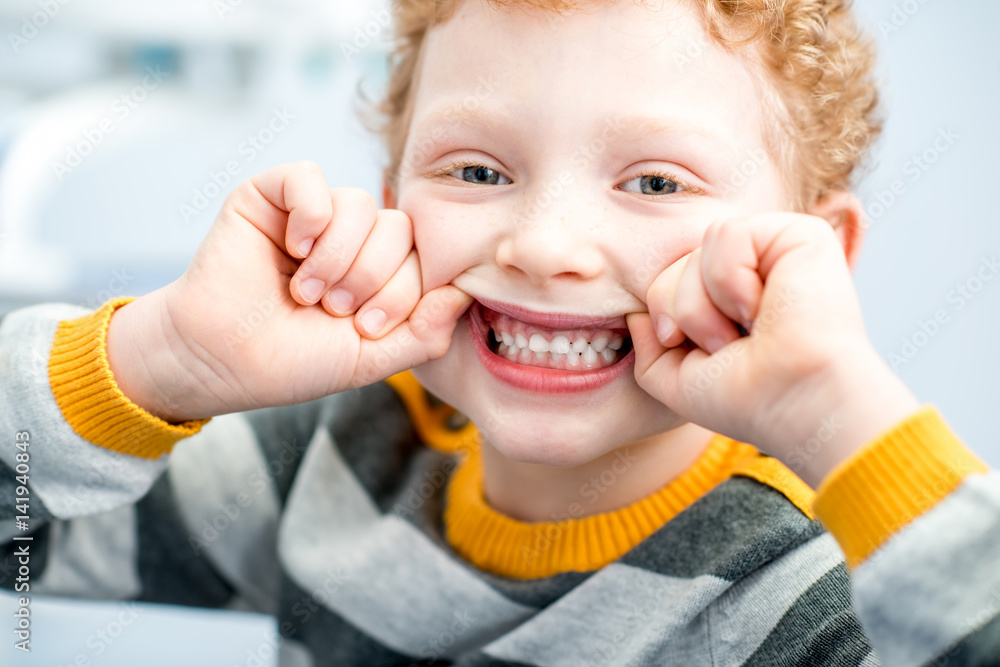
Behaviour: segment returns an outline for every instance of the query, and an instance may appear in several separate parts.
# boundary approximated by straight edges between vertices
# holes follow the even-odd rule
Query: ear
[[[388,179],[384,177],[383,180],[382,190],[383,204],[383,208],[388,209],[396,209],[396,198],[395,193],[389,183]]]
[[[809,213],[827,220],[836,233],[843,247],[848,264],[853,271],[860,256],[867,229],[867,223],[861,203],[855,195],[846,191],[836,191],[823,196],[810,208]]]

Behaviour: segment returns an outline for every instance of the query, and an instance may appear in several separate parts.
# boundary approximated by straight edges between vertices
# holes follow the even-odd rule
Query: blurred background
[[[383,81],[390,15],[380,0],[171,0],[2,0],[0,20],[0,312],[44,301],[63,301],[95,308],[114,295],[142,295],[180,276],[229,191],[247,177],[279,163],[307,159],[320,163],[331,183],[380,192],[381,148],[358,121],[359,89],[374,95]],[[1000,228],[993,202],[992,160],[1000,151],[1000,45],[992,33],[1000,21],[1000,3],[976,0],[951,3],[922,0],[856,0],[858,10],[879,43],[887,124],[870,166],[856,186],[871,220],[868,241],[855,277],[871,335],[878,350],[922,400],[938,405],[958,433],[989,463],[1000,467],[1000,444],[989,408],[995,398],[1000,359],[996,345],[1000,322]],[[15,664],[69,664],[81,652],[79,642],[60,654]],[[139,664],[122,649],[121,663],[110,651],[92,664]],[[259,618],[243,628],[250,646],[260,645]],[[199,616],[180,632],[196,633],[211,624]],[[54,605],[53,618],[75,618],[75,611]],[[150,622],[151,637],[164,635],[164,627]],[[234,650],[248,660],[236,632]]]

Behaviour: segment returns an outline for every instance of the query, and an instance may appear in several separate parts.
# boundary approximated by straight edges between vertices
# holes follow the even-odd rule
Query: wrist
[[[106,348],[108,364],[116,384],[124,395],[133,403],[147,412],[168,423],[180,423],[215,416],[198,383],[194,382],[185,359],[190,356],[169,321],[164,301],[164,290],[159,290],[119,308],[112,316],[107,329]]]
[[[813,423],[819,426],[803,441],[805,453],[796,458],[792,467],[805,482],[816,489],[837,467],[884,433],[920,409],[921,404],[900,379],[889,368],[873,349],[867,346],[862,352],[845,356],[844,360],[831,364],[822,381],[823,389],[817,393],[822,397],[819,403],[823,408],[814,414]]]

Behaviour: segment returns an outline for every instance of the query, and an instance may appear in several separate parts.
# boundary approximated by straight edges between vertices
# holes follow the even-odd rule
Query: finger
[[[696,345],[712,354],[723,348],[727,344],[740,338],[740,334],[733,322],[719,311],[712,301],[702,280],[701,253],[700,249],[692,253],[678,281],[672,316],[677,325]]]
[[[681,402],[684,394],[680,389],[680,375],[682,363],[692,355],[706,356],[702,350],[692,350],[684,346],[665,348],[658,339],[651,316],[643,313],[634,313],[627,316],[627,322],[635,352],[635,367],[634,372],[637,384],[646,392],[682,416],[686,416],[685,403]]]
[[[293,257],[300,258],[306,255],[299,250],[304,240],[318,236],[329,224],[333,210],[325,177],[320,167],[312,162],[300,162],[274,167],[252,177],[243,183],[230,195],[227,204],[236,214],[253,225],[263,233],[279,248]]]
[[[390,331],[408,318],[415,308],[420,299],[422,292],[421,272],[418,257],[415,251],[411,251],[402,264],[381,289],[360,307],[355,317],[355,327],[361,335],[371,339],[378,339],[385,331]]]
[[[737,322],[749,331],[758,312],[765,285],[759,271],[759,251],[748,220],[736,220],[712,224],[706,231],[702,247],[702,277],[706,289],[713,303],[726,317]]]
[[[412,227],[409,217],[399,210],[383,210],[378,212],[375,225],[343,279],[332,285],[323,300],[324,307],[334,315],[344,316],[352,313],[386,285],[410,254],[413,243]],[[411,309],[420,295],[418,277],[416,298],[409,305]]]
[[[673,318],[674,306],[678,283],[690,256],[690,253],[676,261],[656,277],[647,292],[647,305],[657,338],[663,346],[669,348],[678,346],[684,342],[686,335],[677,326]]]
[[[376,201],[369,193],[356,188],[336,188],[328,190],[328,196],[332,202],[332,218],[293,277],[290,287],[296,300],[303,305],[311,305],[319,301],[331,286],[342,279],[357,256],[375,224],[378,212]]]
[[[439,358],[447,352],[458,320],[473,302],[472,298],[454,286],[446,285],[423,295],[410,317],[378,341],[362,339],[356,382],[359,386],[367,385],[401,371],[418,366],[430,360]]]

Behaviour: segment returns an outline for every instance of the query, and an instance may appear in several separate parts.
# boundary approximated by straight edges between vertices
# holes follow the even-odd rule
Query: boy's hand
[[[702,247],[667,268],[651,285],[647,298],[649,314],[632,314],[628,319],[636,351],[636,379],[642,388],[684,418],[719,433],[757,446],[762,452],[779,458],[814,487],[835,465],[918,408],[919,403],[879,357],[868,340],[843,249],[829,223],[818,217],[785,213],[761,215],[712,225],[706,232]],[[737,324],[752,332],[742,337]]]
[[[319,166],[308,162],[275,167],[240,185],[229,197],[185,274],[176,282],[120,309],[112,318],[108,336],[109,363],[122,391],[140,406],[169,421],[177,422],[260,407],[298,403],[380,380],[446,353],[456,322],[472,300],[452,285],[423,294],[420,268],[409,218],[398,210],[378,210],[374,198],[358,189],[329,189]]]

